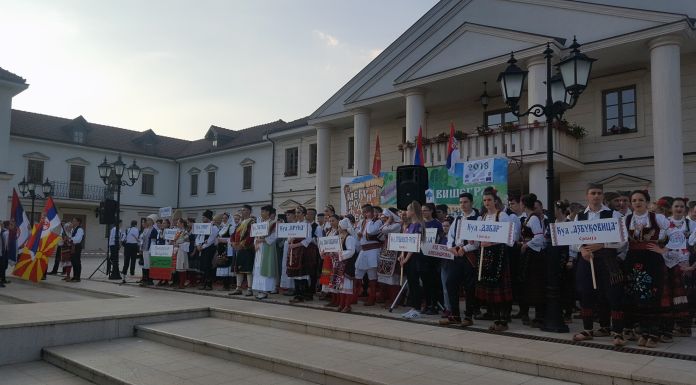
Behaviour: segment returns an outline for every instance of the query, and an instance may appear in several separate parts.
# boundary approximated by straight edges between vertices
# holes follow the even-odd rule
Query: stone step
[[[217,384],[258,385],[278,384],[287,385],[305,385],[311,383],[306,381],[210,356],[143,339],[130,337],[107,341],[47,348],[43,350],[43,359],[57,367],[93,383],[108,385],[188,385],[192,384],[211,385]]]
[[[565,382],[501,370],[468,363],[433,357],[372,345],[297,332],[274,327],[248,324],[215,318],[202,319],[143,325],[136,326],[136,336],[190,351],[194,351],[321,384],[498,384],[502,385],[523,384],[569,384]]]
[[[398,320],[339,313],[315,309],[305,309],[301,313],[282,306],[257,306],[237,306],[232,309],[211,308],[211,317],[252,325],[271,327],[298,333],[327,337],[344,341],[349,341],[467,363],[526,374],[591,385],[640,384],[657,384],[680,385],[693,384],[696,368],[692,361],[648,355],[620,352],[612,350],[540,340],[512,337],[470,330],[459,327],[445,327]]]

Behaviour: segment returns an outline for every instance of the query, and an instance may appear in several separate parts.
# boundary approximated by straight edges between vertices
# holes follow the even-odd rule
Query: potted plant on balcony
[[[466,139],[468,134],[460,130],[454,132],[454,138],[458,140],[462,140]]]
[[[486,136],[491,134],[495,131],[494,130],[492,127],[484,126],[478,126],[477,129],[477,133],[482,136]]]
[[[398,150],[400,151],[404,151],[404,149],[414,148],[415,146],[415,144],[408,141],[405,141],[407,142],[398,145]]]
[[[511,133],[517,131],[519,128],[519,124],[517,124],[512,122],[509,122],[502,124],[500,127],[503,132],[506,132]]]
[[[443,132],[439,134],[434,138],[431,140],[435,143],[443,143],[448,142],[449,138],[448,134],[447,134]]]
[[[581,139],[587,135],[587,132],[585,128],[581,126],[576,123],[573,123],[568,125],[566,129],[566,133],[571,136],[577,139]]]

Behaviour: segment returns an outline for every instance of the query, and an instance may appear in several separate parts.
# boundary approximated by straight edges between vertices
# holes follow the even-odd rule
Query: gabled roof
[[[0,67],[0,80],[4,80],[10,82],[22,85],[26,85],[26,79],[23,78],[15,74]]]
[[[209,140],[203,139],[191,141],[158,135],[151,129],[142,132],[88,122],[83,116],[71,119],[17,110],[13,109],[11,115],[11,135],[30,138],[40,139],[75,145],[72,134],[71,129],[75,127],[84,128],[87,132],[81,145],[108,150],[139,154],[171,159],[175,159],[229,149],[248,145],[263,142],[266,134],[270,132],[277,132],[305,125],[307,124],[307,117],[288,122],[280,120],[235,131],[216,126],[210,126],[230,139],[213,148]]]

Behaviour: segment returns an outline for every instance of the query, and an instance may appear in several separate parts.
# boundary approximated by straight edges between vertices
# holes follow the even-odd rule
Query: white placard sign
[[[430,243],[427,242],[422,244],[421,249],[424,255],[440,258],[452,260],[454,259],[454,255],[449,251],[447,246],[442,244]]]
[[[551,224],[551,232],[552,244],[556,246],[573,245],[626,242],[627,240],[627,233],[624,221],[613,218],[588,221],[560,222]]]
[[[164,229],[163,234],[164,232],[164,239],[170,241],[174,239],[178,231],[179,230],[174,228],[172,229]]]
[[[305,222],[300,223],[278,223],[276,227],[277,227],[277,234],[278,238],[306,238],[309,226],[309,223]]]
[[[342,247],[341,242],[339,236],[329,236],[323,237],[318,238],[318,246],[321,253],[336,252],[342,252]]]
[[[464,162],[464,173],[463,184],[466,185],[470,184],[493,183],[494,158],[493,158]]]
[[[159,210],[159,217],[162,218],[170,218],[172,215],[172,207],[161,207]]]
[[[254,237],[264,237],[268,235],[269,228],[268,227],[268,222],[261,222],[257,223],[253,223],[251,226],[251,236]]]
[[[420,243],[421,234],[419,233],[409,234],[411,233],[390,233],[388,242],[389,246],[389,250],[395,251],[418,252],[420,251],[421,244]]]
[[[498,243],[512,243],[514,234],[513,229],[513,222],[481,221],[462,220],[458,228],[457,241],[465,240],[474,241]]]
[[[438,229],[436,228],[426,228],[425,234],[425,238],[424,243],[429,243],[433,244],[436,243]]]
[[[152,245],[149,250],[150,254],[150,257],[171,257],[173,254],[173,245]]]
[[[212,224],[210,223],[194,223],[193,226],[192,233],[198,235],[209,235],[211,232],[211,228]]]

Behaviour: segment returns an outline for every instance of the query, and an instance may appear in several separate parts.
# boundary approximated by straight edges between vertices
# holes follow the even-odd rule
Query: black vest
[[[450,246],[451,247],[455,247],[457,231],[458,231],[458,227],[463,217],[463,215],[459,215],[455,220],[454,225],[454,234],[455,236],[453,242]],[[475,209],[473,209],[473,214],[470,216],[465,219],[467,220],[477,220],[479,215],[478,211]],[[464,241],[463,245],[467,245],[469,241],[465,240]]]

